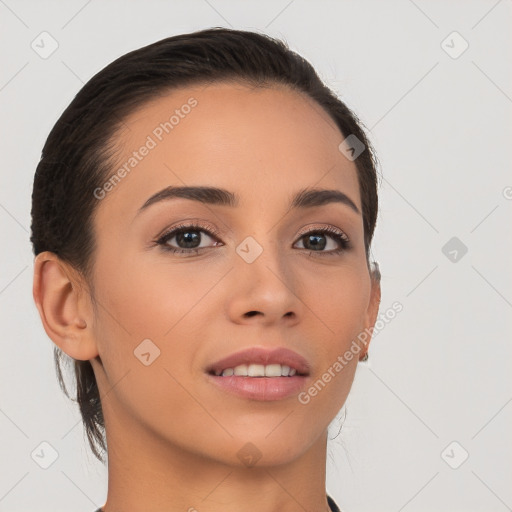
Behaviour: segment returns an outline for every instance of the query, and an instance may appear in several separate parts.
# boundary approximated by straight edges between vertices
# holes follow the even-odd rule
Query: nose
[[[278,324],[283,323],[290,326],[298,322],[303,314],[304,305],[297,293],[298,283],[293,272],[293,268],[284,261],[283,254],[277,250],[277,245],[269,242],[260,244],[253,237],[249,237],[237,247],[234,259],[234,268],[230,273],[229,294],[227,305],[228,314],[231,320],[236,323],[258,323],[263,325]]]

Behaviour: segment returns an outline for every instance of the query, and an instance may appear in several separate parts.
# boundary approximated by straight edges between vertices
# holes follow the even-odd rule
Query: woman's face
[[[322,437],[348,395],[361,352],[340,366],[340,358],[354,345],[362,347],[356,336],[375,323],[377,285],[372,286],[366,262],[360,194],[355,164],[337,149],[344,137],[321,107],[306,97],[284,88],[254,89],[229,83],[206,86],[187,87],[154,100],[126,119],[116,139],[116,163],[117,178],[94,193],[99,197],[94,224],[97,245],[93,278],[96,312],[91,326],[99,357],[91,360],[100,387],[107,426],[118,429],[117,437],[135,431],[162,441],[163,445],[231,464],[241,464],[244,451],[256,451],[260,464],[277,464],[296,459]],[[293,378],[293,387],[285,380],[293,377],[244,377],[252,389],[240,394],[226,388],[219,379],[242,380],[208,374],[212,364],[242,350],[256,347],[264,349],[287,348],[308,361],[308,376]],[[216,187],[237,199],[229,205],[221,194],[201,194],[202,201],[177,195],[147,200],[167,187]],[[347,200],[318,201],[292,208],[291,202],[300,191],[314,189],[339,191]],[[200,225],[162,239],[176,226]],[[346,249],[336,232],[349,239]],[[335,233],[317,233],[327,227]],[[317,382],[316,392],[307,392]]]

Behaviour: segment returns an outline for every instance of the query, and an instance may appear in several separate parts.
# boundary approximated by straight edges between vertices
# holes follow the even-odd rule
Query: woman
[[[378,212],[376,159],[357,118],[320,80],[311,65],[280,41],[252,32],[215,28],[171,37],[122,56],[95,75],[78,93],[50,133],[34,178],[31,239],[35,253],[33,296],[46,332],[53,341],[59,379],[64,391],[60,360],[73,362],[82,419],[94,454],[103,461],[97,446],[108,454],[108,500],[97,512],[168,511],[339,511],[325,488],[327,428],[347,399],[358,361],[365,359],[380,300],[380,274],[368,258]]]

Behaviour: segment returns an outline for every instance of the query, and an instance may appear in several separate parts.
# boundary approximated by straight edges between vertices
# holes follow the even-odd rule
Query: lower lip
[[[215,376],[208,373],[208,376],[214,384],[226,391],[243,398],[261,401],[274,401],[284,399],[298,394],[305,386],[307,380],[307,376],[278,377],[255,377],[233,376]]]

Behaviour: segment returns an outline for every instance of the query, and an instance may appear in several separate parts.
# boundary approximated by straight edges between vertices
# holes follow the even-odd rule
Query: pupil
[[[308,235],[307,239],[309,244],[309,241],[313,240],[313,241],[312,245],[314,249],[316,247],[321,249],[325,248],[326,244],[325,240],[325,236],[320,234],[316,235],[312,234],[314,235]],[[318,239],[323,239],[323,241],[318,242]]]
[[[187,246],[182,248],[193,248],[197,247],[200,238],[197,233],[189,231],[178,234],[177,237],[176,235],[178,245],[180,245],[180,241],[184,241],[185,245]],[[195,245],[193,244],[196,243]]]

